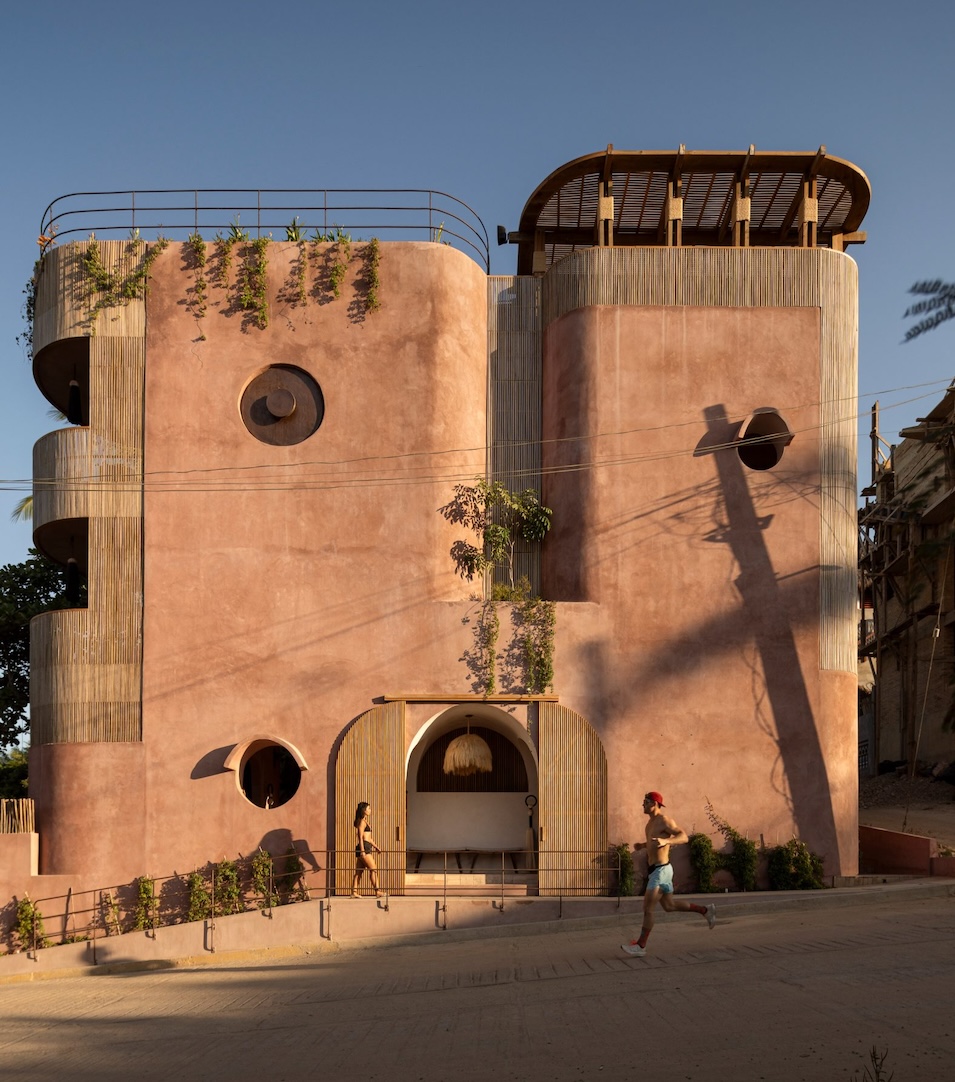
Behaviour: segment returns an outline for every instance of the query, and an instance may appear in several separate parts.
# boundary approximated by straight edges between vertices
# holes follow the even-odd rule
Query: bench
[[[407,852],[409,856],[415,855],[415,873],[419,870],[421,861],[424,856],[431,856],[444,857],[446,853],[454,855],[458,871],[463,873],[462,860],[462,855],[471,856],[470,871],[474,870],[477,860],[481,856],[494,856],[508,854],[515,873],[519,871],[517,863],[517,855],[526,853],[524,849],[480,848],[465,847],[460,849],[447,849],[449,850],[409,848]]]

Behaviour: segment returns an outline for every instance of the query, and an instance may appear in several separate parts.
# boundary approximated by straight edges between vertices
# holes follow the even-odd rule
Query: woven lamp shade
[[[451,741],[446,750],[443,765],[444,773],[459,776],[468,776],[480,772],[489,773],[492,769],[492,757],[490,749],[485,740],[478,735],[470,733],[470,715],[468,715],[468,732]]]

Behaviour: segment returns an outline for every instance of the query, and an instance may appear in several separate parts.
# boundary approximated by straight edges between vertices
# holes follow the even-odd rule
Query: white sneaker
[[[628,954],[636,956],[642,956],[646,954],[645,949],[634,942],[627,944],[622,944],[621,949]]]
[[[710,931],[714,928],[716,921],[716,912],[714,904],[711,904],[706,907],[705,917]]]

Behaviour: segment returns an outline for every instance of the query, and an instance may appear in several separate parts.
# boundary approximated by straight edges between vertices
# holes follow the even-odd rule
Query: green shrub
[[[821,858],[810,851],[806,843],[796,838],[792,838],[787,843],[769,849],[767,855],[767,866],[770,889],[777,890],[796,890],[819,889],[823,887],[823,863]]]
[[[636,893],[635,886],[635,873],[631,847],[626,843],[621,843],[613,847],[613,851],[616,855],[619,869],[615,892],[617,896],[626,897],[632,896]]]
[[[730,872],[738,888],[743,891],[753,891],[757,887],[758,850],[755,842],[746,838],[717,814],[711,803],[707,802],[706,813],[712,824],[732,847],[729,853],[719,855],[719,866]]]
[[[156,926],[158,900],[155,889],[155,881],[150,877],[143,876],[136,879],[137,902],[134,920],[134,929],[141,930]]]
[[[211,896],[203,874],[196,870],[189,875],[187,882],[188,890],[188,899],[187,920],[191,922],[207,919],[212,916],[212,905]]]
[[[712,892],[716,890],[713,880],[714,874],[722,866],[720,856],[715,852],[710,836],[699,833],[693,833],[688,840],[688,845],[690,860],[698,881],[698,890],[703,893]]]
[[[217,915],[228,915],[240,912],[242,908],[238,868],[235,861],[225,859],[214,867],[214,887],[215,909]]]
[[[24,950],[40,949],[49,946],[49,942],[46,938],[42,916],[35,904],[26,894],[17,904],[15,913],[14,936],[17,945]]]
[[[259,896],[257,903],[260,909],[270,909],[274,906],[279,904],[280,900],[274,889],[274,868],[272,855],[266,851],[260,848],[252,858],[251,863],[252,884],[254,892]]]

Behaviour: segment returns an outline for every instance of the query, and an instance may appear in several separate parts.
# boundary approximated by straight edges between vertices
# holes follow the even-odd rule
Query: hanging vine
[[[269,320],[267,289],[267,250],[269,242],[269,237],[260,237],[248,244],[238,282],[240,307],[253,314],[253,323],[260,329],[264,329],[268,326]]]
[[[496,688],[497,643],[500,629],[500,623],[496,605],[493,600],[485,600],[482,605],[480,617],[477,626],[478,667],[484,694],[489,695],[493,694]]]
[[[187,244],[192,256],[194,276],[194,290],[193,313],[196,319],[200,320],[205,316],[208,304],[207,291],[208,285],[205,275],[205,271],[207,260],[207,244],[198,232],[195,232],[188,237]],[[205,335],[201,333],[200,338],[205,341]]]
[[[556,624],[556,603],[538,598],[531,598],[522,602],[520,607],[523,630],[523,648],[528,692],[535,694],[543,693],[554,684],[554,647]]]
[[[143,299],[147,294],[150,269],[157,258],[168,246],[168,238],[160,237],[150,244],[135,237],[130,239],[127,246],[127,254],[141,253],[141,258],[131,271],[124,276],[117,270],[110,270],[103,261],[101,250],[95,235],[91,234],[82,261],[89,290],[89,310],[87,323],[91,335],[95,333],[95,320],[101,310],[112,307],[122,306],[135,299]]]
[[[365,308],[366,312],[378,310],[380,306],[379,288],[380,284],[379,268],[380,262],[380,245],[378,239],[374,237],[365,245],[365,255],[366,269],[365,273],[367,289],[365,297]]]

